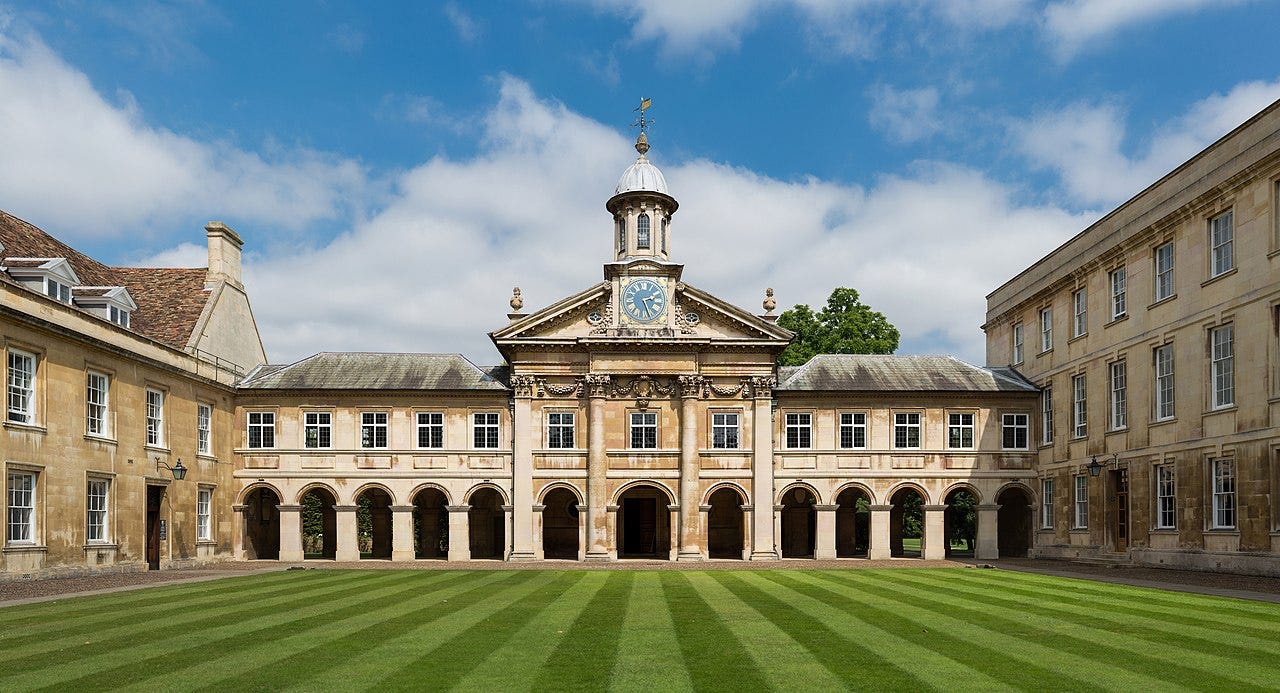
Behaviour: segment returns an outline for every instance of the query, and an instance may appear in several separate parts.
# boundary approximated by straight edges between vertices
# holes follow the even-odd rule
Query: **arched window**
[[[618,253],[626,253],[626,223],[625,219],[620,219],[618,223]]]
[[[661,228],[661,237],[660,241],[661,245],[661,252],[665,254],[669,251],[667,250],[668,236],[668,219],[663,217]]]
[[[637,245],[638,249],[650,249],[650,217],[645,213],[641,213],[638,218],[637,223]]]

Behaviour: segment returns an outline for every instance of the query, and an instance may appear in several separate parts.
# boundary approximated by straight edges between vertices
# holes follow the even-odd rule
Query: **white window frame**
[[[1074,500],[1073,529],[1088,529],[1088,477],[1085,475],[1077,475],[1073,477],[1074,491]]]
[[[86,543],[109,543],[110,534],[109,529],[109,519],[110,479],[95,477],[89,477],[86,484]]]
[[[1111,298],[1111,318],[1115,320],[1127,315],[1127,275],[1125,267],[1120,267],[1109,273],[1109,282]]]
[[[1210,270],[1210,278],[1218,277],[1235,268],[1233,244],[1234,237],[1233,220],[1233,210],[1229,210],[1216,216],[1209,220]]]
[[[1234,369],[1234,331],[1232,323],[1214,328],[1209,331],[1211,358],[1211,400],[1213,410],[1235,406]]]
[[[1155,469],[1156,497],[1156,529],[1176,529],[1176,471],[1173,464],[1157,465]]]
[[[248,411],[247,416],[247,449],[270,449],[275,448],[276,432],[275,428],[276,414],[272,411]]]
[[[1072,377],[1072,392],[1073,396],[1072,419],[1072,437],[1079,439],[1087,436],[1087,382],[1085,373]]]
[[[213,410],[212,405],[205,403],[197,402],[197,453],[204,455],[212,455],[212,426]]]
[[[212,540],[212,515],[211,513],[213,489],[204,487],[198,489],[197,494],[197,508],[196,512],[197,520],[197,541],[207,542]]]
[[[501,418],[499,412],[472,412],[472,449],[499,449],[501,442]]]
[[[642,212],[637,217],[637,250],[650,250],[652,245],[651,219],[647,213]]]
[[[712,449],[741,449],[741,418],[739,413],[735,411],[711,411],[712,424]]]
[[[1029,413],[1002,413],[1001,418],[1001,442],[1003,450],[1028,450],[1030,437],[1029,422]],[[1008,445],[1010,435],[1012,435],[1013,446]],[[1022,445],[1018,445],[1019,437],[1021,437]]]
[[[1153,280],[1154,301],[1158,302],[1170,298],[1175,295],[1175,258],[1173,241],[1155,247],[1153,254],[1154,271]]]
[[[421,411],[415,413],[415,443],[419,449],[443,449],[445,445],[444,411]]]
[[[1040,341],[1040,353],[1049,352],[1053,347],[1053,343],[1052,306],[1043,308],[1039,312],[1039,317],[1041,338]]]
[[[954,450],[971,450],[975,448],[976,437],[975,432],[975,425],[976,415],[972,412],[947,412],[947,448]]]
[[[385,411],[360,411],[360,417],[361,431],[360,444],[361,449],[387,449],[389,442],[389,414]]]
[[[894,430],[893,445],[894,449],[921,449],[923,445],[922,414],[918,412],[894,412]],[[912,439],[914,433],[914,446]]]
[[[1127,428],[1127,363],[1124,359],[1108,364],[1109,380],[1109,389],[1110,429],[1114,431]]]
[[[1052,530],[1054,526],[1054,480],[1050,478],[1041,479],[1041,499],[1042,497],[1040,523],[1041,529],[1048,530]]]
[[[1154,420],[1159,421],[1165,421],[1172,420],[1176,414],[1175,405],[1176,401],[1174,351],[1172,344],[1166,344],[1154,349]]]
[[[145,440],[147,446],[156,447],[164,447],[166,438],[164,430],[165,407],[166,393],[162,390],[149,387],[145,389],[145,413],[146,427]]]
[[[131,318],[131,312],[113,305],[109,307],[109,320],[113,323],[126,328],[130,328]]]
[[[1047,385],[1042,391],[1041,403],[1042,427],[1042,444],[1047,445],[1051,445],[1054,441],[1054,420],[1053,397],[1053,388]]]
[[[812,449],[812,412],[789,412],[784,414],[784,440],[786,449]]]
[[[1088,332],[1087,313],[1087,288],[1082,287],[1073,293],[1072,297],[1073,305],[1073,325],[1072,338],[1084,336]]]
[[[45,277],[45,295],[57,301],[68,304],[72,303],[71,287],[51,277]]]
[[[1211,529],[1237,529],[1237,495],[1235,462],[1233,458],[1217,458],[1212,461],[1212,504]]]
[[[86,435],[107,438],[111,435],[109,416],[110,382],[110,376],[98,371],[86,370]]]
[[[6,476],[6,544],[11,545],[37,545],[36,507],[38,488],[38,472],[22,470],[9,470]]]
[[[867,449],[869,445],[868,427],[867,420],[868,416],[867,412],[839,412],[839,418],[840,424],[838,446],[842,449]],[[859,435],[862,440],[859,444]]]
[[[629,415],[629,439],[630,449],[656,449],[658,445],[658,419],[657,412],[651,411],[631,411]]]
[[[36,390],[38,370],[38,357],[33,353],[17,349],[9,348],[7,360],[7,422],[36,425]]]
[[[551,410],[546,412],[547,444],[547,449],[576,449],[576,411]]]
[[[303,443],[305,449],[331,449],[333,441],[333,413],[329,411],[303,411],[303,432],[304,436]]]
[[[1023,363],[1024,359],[1024,325],[1021,321],[1013,325],[1012,330],[1012,365],[1019,365]]]

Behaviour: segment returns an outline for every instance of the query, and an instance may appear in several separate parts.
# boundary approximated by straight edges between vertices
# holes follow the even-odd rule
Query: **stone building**
[[[1043,390],[1038,416],[1035,555],[1057,557],[1095,556],[1155,565],[1280,574],[1280,364],[1280,102],[1276,102],[989,294],[986,326],[988,363],[1012,366]]]

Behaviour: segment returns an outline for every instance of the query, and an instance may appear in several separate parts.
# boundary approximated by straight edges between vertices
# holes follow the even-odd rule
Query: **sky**
[[[774,287],[780,310],[802,302],[818,308],[835,286],[853,287],[902,332],[899,354],[947,354],[984,364],[985,295],[1280,96],[1280,2],[1253,0],[532,0],[347,3],[0,0],[0,207],[110,265],[205,266],[204,223],[223,220],[245,239],[245,280],[270,361],[283,364],[325,350],[460,352],[481,364],[501,361],[486,334],[505,325],[512,287],[521,286],[526,310],[536,310],[600,281],[612,247],[612,221],[603,206],[634,153],[634,109],[642,97],[652,98],[649,158],[662,170],[681,207],[671,226],[673,259],[685,264],[685,281],[757,313],[766,287]]]

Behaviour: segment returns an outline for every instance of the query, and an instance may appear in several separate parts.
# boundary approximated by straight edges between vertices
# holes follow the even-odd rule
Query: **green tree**
[[[817,354],[891,354],[898,348],[899,332],[882,313],[875,311],[860,301],[858,292],[853,288],[839,287],[832,291],[824,308],[816,313],[806,304],[799,304],[779,315],[778,324],[796,334],[795,338],[779,358],[780,365],[789,366],[802,365]]]

